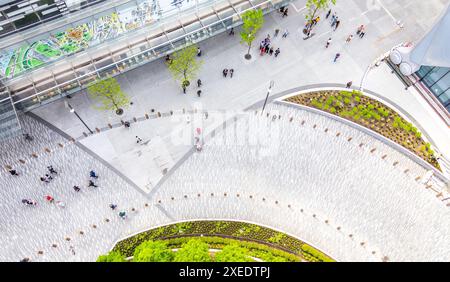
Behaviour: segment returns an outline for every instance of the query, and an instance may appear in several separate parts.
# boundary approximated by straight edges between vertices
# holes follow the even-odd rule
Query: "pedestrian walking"
[[[51,165],[47,167],[50,173],[53,174],[57,174],[57,172]]]
[[[330,45],[332,41],[332,38],[329,38],[326,43],[326,46],[324,47],[328,48]]]
[[[22,199],[22,203],[25,205],[30,206],[36,206],[37,204],[36,202],[28,199]]]
[[[350,43],[353,37],[353,35],[351,34],[347,37],[346,42],[346,43]]]
[[[362,39],[365,35],[365,30],[364,29],[360,32],[359,37]]]
[[[54,198],[52,196],[48,195],[47,195],[43,198],[50,203],[53,203],[54,202]]]
[[[287,37],[289,33],[288,29],[285,29],[285,30],[282,36],[283,38],[287,38]]]
[[[47,178],[43,177],[40,177],[40,181],[45,183],[49,183],[50,182]]]
[[[265,47],[265,53],[268,54],[270,49],[270,44],[267,44]]]
[[[361,25],[357,28],[357,31],[356,33],[359,37],[360,34],[364,29],[365,28],[363,24]]]
[[[347,82],[346,87],[347,88],[351,88],[352,84],[352,81],[348,81],[350,82]]]
[[[47,174],[45,174],[46,179],[49,181],[51,181],[53,178],[51,175]]]
[[[12,169],[8,171],[10,172],[9,173],[14,176],[19,176],[19,174],[16,170]]]
[[[332,11],[331,12],[331,8],[327,13],[326,15],[326,19],[328,19]]]
[[[334,27],[338,19],[338,16],[334,13],[331,20],[331,27]]]
[[[313,20],[313,24],[316,25],[318,24],[320,20],[320,16],[318,16]]]
[[[182,87],[183,93],[186,94],[186,87],[183,83]]]
[[[138,144],[142,142],[142,139],[140,137],[136,136],[136,143]]]
[[[232,27],[229,33],[230,36],[232,36],[236,33],[234,33],[234,28]]]
[[[130,128],[131,125],[129,121],[125,121],[124,123],[124,127],[126,128]]]
[[[282,18],[283,16],[283,18],[288,16],[288,8],[285,8],[283,12]]]
[[[88,187],[92,187],[96,188],[99,186],[95,185],[95,183],[91,180],[89,180],[89,184]]]
[[[269,51],[270,56],[272,56],[274,52],[274,50],[272,46]]]
[[[73,246],[70,246],[69,249],[72,253],[73,255],[77,254],[75,252],[75,250]]]
[[[202,92],[203,91],[199,90],[197,92],[198,97],[200,97]]]
[[[197,49],[197,56],[200,57],[202,53],[202,52],[199,46]]]
[[[279,33],[280,30],[278,29],[279,28],[275,29],[274,37],[277,37]]]
[[[93,178],[97,179],[98,177],[98,176],[94,170],[91,170],[90,173],[90,177]]]
[[[79,186],[73,186],[74,191],[76,192],[80,192],[81,190]]]
[[[108,206],[113,210],[114,210],[118,207],[117,206],[116,204],[112,204],[112,203]]]
[[[126,212],[125,211],[121,211],[118,213],[119,217],[121,217],[122,219],[126,219]]]
[[[280,48],[277,48],[275,51],[275,57],[277,57],[280,53]]]
[[[230,74],[230,78],[232,78],[233,77],[234,69],[231,69],[229,70]]]
[[[223,71],[223,77],[226,78],[228,73],[228,69],[225,68]]]
[[[197,81],[197,86],[200,87],[202,86],[202,82],[199,78]]]
[[[334,31],[336,31],[339,26],[341,21],[339,20],[337,20],[335,24]]]
[[[341,53],[337,53],[335,56],[334,61],[335,62],[338,60],[341,55],[339,54]]]

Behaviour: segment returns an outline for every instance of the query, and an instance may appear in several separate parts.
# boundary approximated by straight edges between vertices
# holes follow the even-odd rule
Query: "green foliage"
[[[175,80],[181,82],[182,87],[187,85],[187,81],[188,82],[194,79],[197,75],[204,61],[197,59],[197,45],[194,44],[176,52],[171,56],[171,60],[166,63],[170,72]]]
[[[318,11],[328,9],[329,5],[331,4],[335,5],[336,4],[336,0],[307,0],[306,4],[307,12],[305,16],[305,20],[308,21],[314,20]]]
[[[354,97],[354,100],[359,103],[361,100],[359,96],[355,96],[357,97]]]
[[[329,109],[330,113],[335,114],[337,112],[336,109],[337,108],[332,107]]]
[[[268,241],[272,243],[279,243],[285,236],[286,235],[282,233],[278,233],[274,236],[269,238]]]
[[[126,260],[124,255],[117,251],[112,251],[108,253],[109,254],[99,256],[97,260],[97,262],[125,262]]]
[[[249,251],[246,249],[241,247],[237,244],[233,243],[226,246],[220,252],[216,253],[215,257],[215,261],[218,262],[250,262],[254,260],[249,257]]]
[[[211,258],[209,254],[209,249],[208,244],[198,239],[192,239],[186,243],[176,252],[174,260],[176,262],[210,262]]]
[[[304,255],[311,258],[316,261],[323,262],[330,262],[334,261],[332,259],[321,252],[310,246],[306,244],[301,245],[301,249]]]
[[[241,43],[248,45],[248,54],[250,54],[250,50],[253,42],[256,38],[256,34],[262,27],[264,23],[263,11],[260,9],[255,10],[249,10],[242,14],[242,19],[243,23],[241,33],[240,32],[241,38]]]
[[[350,105],[351,104],[351,100],[350,99],[346,97],[344,100],[344,102],[346,105]]]
[[[167,243],[162,241],[146,241],[140,245],[136,248],[134,254],[133,261],[138,262],[169,262],[173,260],[174,254],[170,248],[168,248]]]
[[[102,110],[117,110],[124,107],[128,107],[130,100],[128,96],[122,91],[120,85],[115,78],[108,78],[103,80],[97,81],[88,86],[87,90],[91,98],[96,102],[101,104],[101,106],[96,106],[97,109]]]

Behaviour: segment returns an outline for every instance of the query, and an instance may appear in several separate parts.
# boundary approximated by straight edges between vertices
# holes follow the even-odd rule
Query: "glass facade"
[[[420,80],[419,81],[429,88],[430,92],[434,95],[450,114],[450,68],[425,66],[422,66],[416,73]]]
[[[98,24],[93,25],[101,32],[95,36],[95,40],[84,32],[78,33],[74,31],[74,26],[81,27],[86,19],[78,20],[68,24],[65,34],[72,28],[71,35],[79,37],[78,43],[88,42],[85,47],[81,44],[75,46],[66,40],[61,41],[68,44],[67,48],[75,51],[48,62],[23,71],[19,75],[1,79],[8,90],[12,102],[17,110],[26,111],[51,101],[79,91],[95,80],[101,78],[115,76],[173,52],[186,46],[206,39],[241,24],[240,14],[247,10],[261,8],[265,14],[287,4],[292,0],[200,0],[188,2],[187,9],[170,17],[164,17],[157,21],[148,21],[142,8],[140,13],[133,12],[121,14],[122,19],[119,28],[125,27],[124,22],[133,23],[128,32],[119,35],[113,21],[105,25],[105,18],[111,19],[109,11],[95,16],[94,21],[102,19]],[[122,6],[123,11],[130,11],[130,3],[137,4],[150,3],[154,0],[133,0]],[[42,47],[40,51],[57,56],[54,52],[64,52],[58,49],[52,50]],[[40,34],[37,42],[45,41],[46,34]],[[23,43],[12,47],[20,51]],[[13,71],[18,68],[11,68],[11,64],[6,65]],[[17,54],[30,54],[30,52],[20,52]],[[172,3],[167,0],[158,3]],[[166,7],[166,12],[172,11]],[[133,16],[131,21],[128,15]]]

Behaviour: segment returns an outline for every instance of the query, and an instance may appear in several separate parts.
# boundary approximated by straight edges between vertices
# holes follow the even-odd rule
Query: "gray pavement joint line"
[[[196,151],[194,145],[189,151],[184,154],[182,158],[175,163],[161,179],[157,182],[148,195],[149,199],[153,199],[152,198],[157,191],[162,185],[191,155],[193,155]],[[234,125],[235,119],[236,117],[241,115],[236,114],[223,122],[223,123],[210,132],[203,139],[205,143],[209,140],[215,137],[216,133],[221,130],[225,130],[228,123],[230,120]]]
[[[137,185],[130,179],[121,172],[106,161],[95,153],[79,142],[73,143],[82,150],[97,160],[105,166],[111,170],[124,180],[136,190],[143,195],[146,196],[148,195]],[[45,125],[49,128],[63,137],[68,140],[72,140],[72,137],[66,133],[50,123],[32,112],[28,112],[27,115],[31,117]]]
[[[163,206],[159,204],[155,204],[155,207],[159,209],[163,214],[173,222],[173,221],[177,221],[176,220]]]

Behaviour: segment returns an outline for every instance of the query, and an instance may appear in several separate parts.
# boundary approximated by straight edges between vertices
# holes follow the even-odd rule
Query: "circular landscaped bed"
[[[293,262],[297,261],[326,262],[334,261],[330,257],[300,240],[286,234],[258,225],[248,223],[232,221],[194,221],[168,225],[145,231],[120,241],[116,244],[108,255],[99,257],[99,261],[120,261],[124,258],[134,257],[130,261],[146,261],[156,261],[151,259],[142,260],[142,253],[155,253],[152,246],[160,244],[159,248],[172,251],[176,253],[184,248],[188,249],[189,245],[203,245],[203,251],[208,250],[211,261],[224,261],[224,255],[228,257],[228,261],[244,261],[238,256],[230,256],[227,252],[244,254],[248,261],[278,261]],[[165,261],[182,261],[175,253],[175,257],[168,255]],[[219,259],[216,259],[216,255],[226,250],[226,254],[219,255]]]
[[[441,169],[430,144],[426,142],[422,139],[422,135],[417,128],[403,118],[395,111],[379,101],[364,95],[360,91],[328,90],[321,90],[308,93],[301,94],[287,98],[285,101],[316,108],[349,120],[359,124],[378,133],[404,147],[417,155],[441,171]]]

